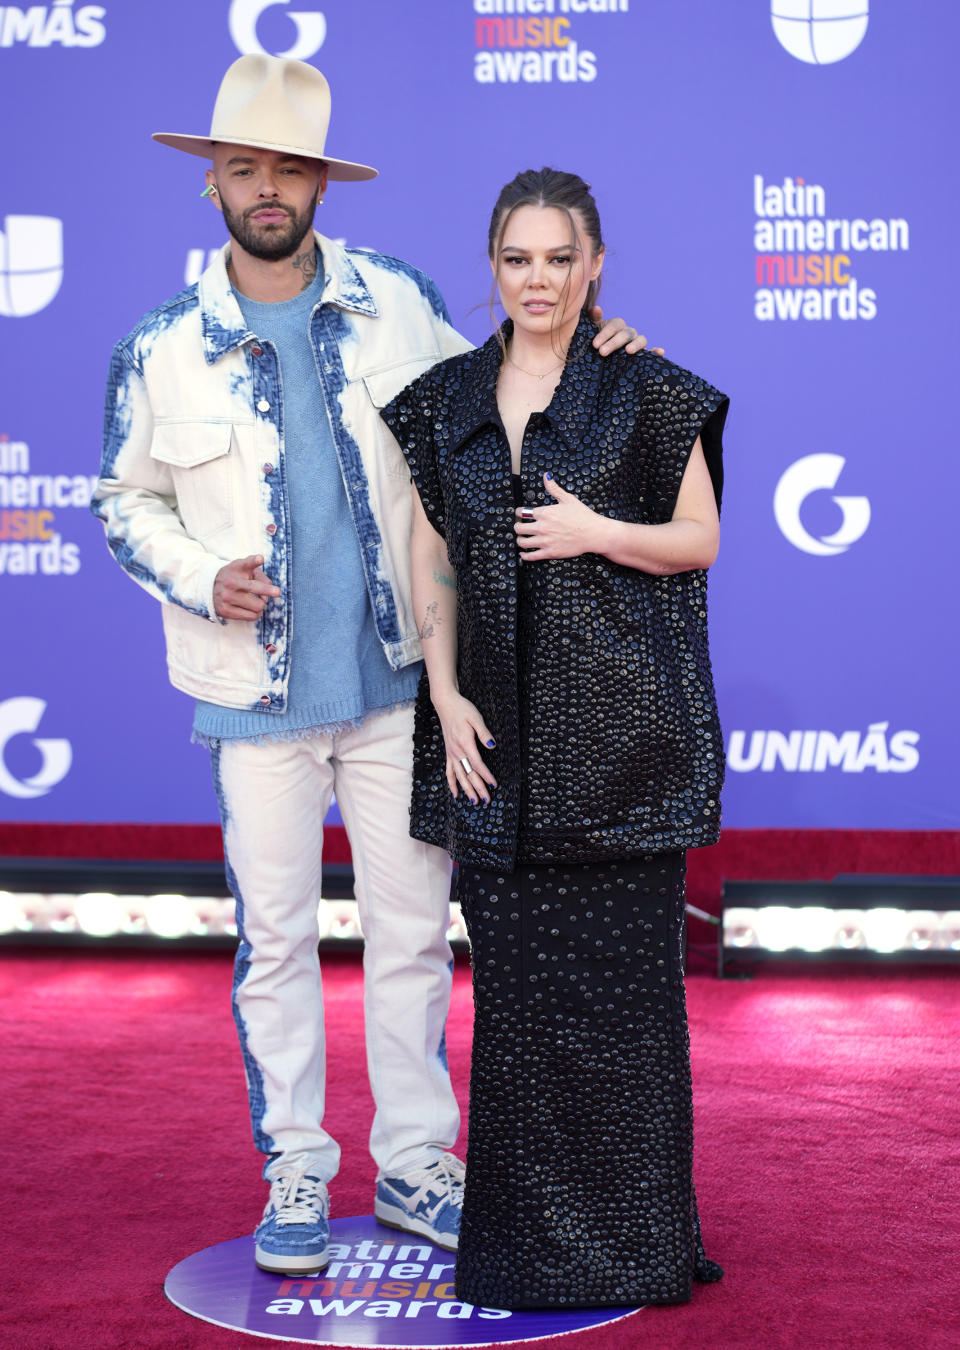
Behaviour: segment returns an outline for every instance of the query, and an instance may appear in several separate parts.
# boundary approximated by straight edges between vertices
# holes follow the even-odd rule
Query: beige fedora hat
[[[221,84],[214,109],[209,137],[155,132],[153,140],[201,157],[212,157],[214,142],[251,146],[322,160],[328,167],[330,180],[353,181],[375,178],[378,171],[372,167],[330,157],[324,150],[331,109],[329,83],[318,70],[301,61],[258,54],[241,56],[228,69]]]

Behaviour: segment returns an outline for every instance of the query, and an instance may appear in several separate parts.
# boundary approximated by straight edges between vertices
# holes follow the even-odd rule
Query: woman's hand
[[[497,787],[496,780],[485,764],[479,752],[478,743],[492,748],[495,742],[478,709],[455,690],[433,701],[440,720],[446,748],[446,774],[448,785],[454,798],[458,797],[458,789],[462,787],[474,805],[480,798],[487,804],[490,799],[489,789]]]
[[[555,500],[555,504],[537,508],[520,507],[516,512],[517,520],[514,527],[522,561],[575,557],[587,552],[600,552],[604,530],[609,522],[555,482],[550,474],[544,474],[545,489]]]

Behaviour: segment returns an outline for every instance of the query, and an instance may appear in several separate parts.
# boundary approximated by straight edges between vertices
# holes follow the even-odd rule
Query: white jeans
[[[450,863],[445,851],[409,838],[413,708],[409,707],[371,717],[359,727],[306,740],[259,744],[225,741],[213,749],[213,770],[221,811],[228,879],[236,899],[240,940],[235,969],[233,1005],[247,1076],[255,1144],[269,1157],[263,1173],[268,1178],[285,1162],[307,1159],[314,1174],[328,1182],[338,1170],[341,1149],[323,1128],[326,1058],[316,913],[320,896],[323,824],[334,789],[352,849],[356,897],[364,936],[365,1024],[368,1072],[376,1108],[369,1144],[381,1175],[396,1175],[424,1165],[455,1143],[460,1116],[446,1066],[444,1031],[451,987],[452,955],[447,939]]]

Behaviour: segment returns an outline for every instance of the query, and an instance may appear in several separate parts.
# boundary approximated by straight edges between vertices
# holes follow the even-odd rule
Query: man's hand
[[[618,317],[604,323],[602,307],[595,305],[590,311],[590,317],[598,324],[603,325],[592,343],[599,351],[605,357],[623,346],[629,354],[634,354],[647,348],[647,339],[634,328],[626,324],[624,320]],[[651,348],[653,352],[659,355],[664,355],[664,348]]]
[[[220,618],[253,621],[258,619],[270,598],[280,596],[281,590],[271,583],[262,570],[263,555],[251,555],[245,558],[231,561],[219,570],[214,581],[213,593],[214,609]]]

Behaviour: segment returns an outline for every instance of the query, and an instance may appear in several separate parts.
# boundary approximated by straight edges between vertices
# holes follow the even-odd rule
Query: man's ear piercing
[[[217,192],[216,186],[211,184],[202,191],[200,195],[202,197],[213,197]]]

